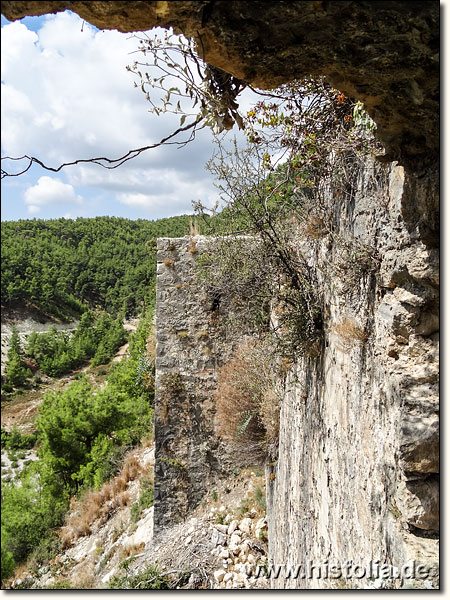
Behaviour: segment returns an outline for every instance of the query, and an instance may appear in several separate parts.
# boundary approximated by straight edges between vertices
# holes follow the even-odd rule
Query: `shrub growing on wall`
[[[263,343],[247,340],[236,351],[234,355],[218,372],[218,386],[215,394],[219,435],[231,446],[239,460],[246,464],[258,463],[267,457],[272,459],[276,457],[278,446],[279,416],[280,396],[275,383],[276,370],[267,358],[267,349]]]
[[[356,287],[361,277],[375,267],[367,258],[375,254],[374,249],[365,248],[354,239],[343,239],[331,204],[350,201],[354,190],[358,169],[367,156],[381,150],[374,136],[375,125],[364,112],[362,105],[332,88],[322,79],[308,78],[282,87],[249,111],[245,123],[248,146],[243,149],[234,144],[230,149],[221,139],[207,168],[217,177],[222,202],[221,213],[215,208],[215,218],[209,221],[211,232],[220,238],[210,258],[202,256],[200,271],[213,293],[244,307],[245,318],[256,333],[270,332],[276,354],[290,357],[307,356],[317,352],[323,327],[324,301],[324,284],[320,286],[313,258],[322,240],[326,239],[327,255],[335,254],[342,258],[337,276],[341,277],[349,290]],[[211,212],[199,203],[195,206],[201,215]]]

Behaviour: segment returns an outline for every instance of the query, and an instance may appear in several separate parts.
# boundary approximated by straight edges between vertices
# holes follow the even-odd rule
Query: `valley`
[[[2,2],[8,51],[5,55],[6,131],[2,173],[11,220],[2,222],[1,304],[6,316],[2,341],[2,588],[18,590],[260,590],[386,590],[439,590],[440,550],[439,268],[440,260],[440,11],[438,2],[296,2]],[[176,214],[190,206],[195,214],[150,220],[149,215]],[[28,85],[23,57],[36,69]],[[136,45],[131,53],[121,54],[129,40]]]

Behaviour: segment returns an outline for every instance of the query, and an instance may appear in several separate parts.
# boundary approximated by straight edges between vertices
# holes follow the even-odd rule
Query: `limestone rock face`
[[[435,576],[438,560],[439,500],[438,315],[438,266],[436,251],[418,218],[413,222],[403,208],[410,203],[425,204],[426,198],[408,196],[421,188],[395,163],[383,169],[369,161],[361,169],[351,208],[345,203],[339,206],[332,194],[329,198],[341,236],[350,232],[376,252],[380,260],[372,278],[360,279],[352,293],[343,293],[337,277],[324,296],[328,313],[321,354],[318,359],[300,358],[287,383],[281,406],[279,460],[268,468],[267,486],[268,490],[269,553],[275,564],[314,562],[344,563],[347,559],[362,565],[368,556],[400,569],[410,559],[427,566]],[[339,323],[345,314],[366,325],[369,336],[367,342],[342,345],[335,323]],[[311,264],[329,277],[330,266],[339,256],[330,240],[322,239],[311,252]],[[310,581],[299,579],[273,580],[274,588],[326,588],[333,584],[322,579]],[[352,581],[352,587],[359,587],[362,582]],[[434,186],[421,186],[423,193]],[[323,287],[327,290],[327,279],[322,279]]]
[[[397,497],[398,505],[406,521],[411,525],[420,529],[427,530],[439,530],[439,482],[434,478],[428,478],[426,479],[412,480],[400,483],[397,492]]]
[[[324,298],[324,329],[317,357],[298,357],[285,381],[281,406],[278,460],[267,467],[267,520],[230,520],[214,530],[218,548],[227,535],[229,558],[244,560],[247,552],[240,541],[251,525],[256,539],[269,539],[269,555],[274,564],[343,563],[349,560],[362,565],[370,558],[400,570],[409,560],[425,566],[433,574],[426,584],[436,586],[438,555],[439,502],[438,313],[438,264],[431,219],[426,229],[423,222],[406,219],[403,207],[410,202],[425,203],[424,198],[409,199],[410,190],[430,190],[433,186],[418,186],[409,181],[412,176],[396,163],[382,166],[371,158],[360,164],[350,204],[330,189],[324,195],[334,231],[318,239],[299,236],[297,242],[316,277]],[[215,433],[213,393],[217,370],[240,340],[225,337],[220,323],[232,307],[220,304],[219,313],[195,276],[195,264],[203,251],[215,249],[213,239],[201,237],[158,240],[157,327],[155,528],[180,519],[212,488],[215,474],[226,471],[226,454]],[[377,258],[370,271],[353,278],[362,266],[356,253],[351,262],[343,260],[342,239],[352,240]],[[279,577],[271,582],[273,588],[326,588],[334,585],[325,579]],[[338,325],[349,318],[363,326],[368,337],[343,339]],[[179,373],[184,385],[167,396],[167,376]],[[369,578],[350,582],[353,587],[371,586]]]
[[[379,127],[379,132],[391,159],[400,160],[417,170],[435,163],[439,141],[438,119],[439,107],[439,3],[434,1],[357,2],[341,1],[248,2],[223,0],[211,1],[45,1],[2,1],[2,13],[9,19],[17,19],[27,15],[37,15],[69,9],[99,28],[123,31],[143,31],[156,26],[169,27],[195,39],[201,56],[209,63],[263,89],[269,89],[305,75],[325,75],[335,87],[347,95],[362,100]]]
[[[405,471],[411,472],[430,473],[435,473],[439,472],[439,419],[437,407],[424,402],[419,405],[421,410],[417,412],[417,405],[413,408],[414,412],[407,413],[401,427],[399,443],[399,447],[402,465]],[[430,393],[432,386],[420,388],[425,397]]]

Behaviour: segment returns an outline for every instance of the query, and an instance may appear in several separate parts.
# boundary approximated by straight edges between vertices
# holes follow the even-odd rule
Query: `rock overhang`
[[[356,2],[341,0],[337,1],[251,2],[222,0],[210,1],[103,1],[54,1],[2,1],[2,13],[10,20],[66,10],[74,11],[87,21],[102,29],[117,29],[123,32],[147,30],[157,26],[171,28],[196,40],[199,53],[206,61],[259,88],[270,89],[306,75],[324,75],[339,90],[364,102],[368,111],[377,123],[379,135],[386,147],[386,160],[397,160],[416,173],[436,169],[439,146],[439,2],[432,0],[418,2],[410,1]]]

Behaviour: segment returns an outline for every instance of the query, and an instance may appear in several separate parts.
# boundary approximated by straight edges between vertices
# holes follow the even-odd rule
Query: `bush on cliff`
[[[267,359],[267,350],[264,345],[253,341],[246,341],[237,350],[234,355],[218,372],[218,385],[215,393],[218,429],[219,435],[231,446],[237,459],[245,464],[252,464],[268,457],[273,459],[277,456],[279,425],[279,403],[280,399],[275,382],[276,370]]]

